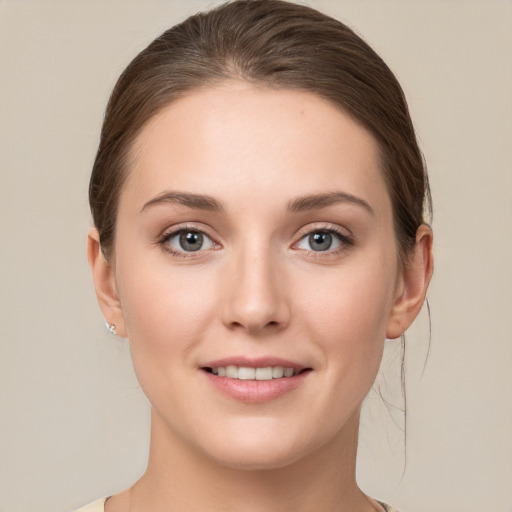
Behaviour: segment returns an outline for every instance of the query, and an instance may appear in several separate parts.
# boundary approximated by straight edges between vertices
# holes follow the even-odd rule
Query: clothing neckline
[[[379,500],[372,498],[376,503],[383,507],[384,511],[387,512],[398,512],[397,510],[393,508],[389,505]],[[105,502],[113,496],[108,496],[97,500],[96,504],[103,506],[103,510],[100,512],[105,512]]]

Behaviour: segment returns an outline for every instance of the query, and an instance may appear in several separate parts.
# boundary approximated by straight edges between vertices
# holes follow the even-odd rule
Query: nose
[[[259,250],[254,247],[250,250],[239,250],[227,266],[223,286],[227,285],[222,308],[223,323],[230,329],[240,329],[251,335],[262,335],[279,331],[287,327],[290,320],[290,306],[287,296],[287,287],[285,274],[277,258],[268,247]]]

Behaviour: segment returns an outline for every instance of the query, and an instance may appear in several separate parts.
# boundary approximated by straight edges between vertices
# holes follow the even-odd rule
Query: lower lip
[[[295,389],[301,385],[307,377],[311,370],[305,371],[297,375],[269,380],[242,380],[219,376],[202,370],[202,372],[213,386],[223,394],[242,402],[255,404],[267,402],[275,399]]]

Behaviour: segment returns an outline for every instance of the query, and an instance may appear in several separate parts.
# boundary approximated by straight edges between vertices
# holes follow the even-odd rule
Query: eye
[[[213,241],[205,234],[196,230],[186,229],[182,229],[166,235],[163,241],[167,245],[174,251],[183,252],[195,252],[212,248],[214,245]]]
[[[345,244],[351,244],[350,240],[347,236],[337,232],[337,231],[331,229],[319,230],[313,231],[301,238],[297,245],[297,248],[310,251],[321,252],[333,250],[338,248]]]

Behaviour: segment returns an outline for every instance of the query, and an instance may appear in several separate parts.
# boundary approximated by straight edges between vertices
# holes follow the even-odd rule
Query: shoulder
[[[393,507],[382,502],[377,500],[378,503],[383,507],[386,512],[399,512],[398,510]]]
[[[91,503],[74,511],[75,512],[104,512],[104,506],[106,499],[107,498],[102,498]]]

